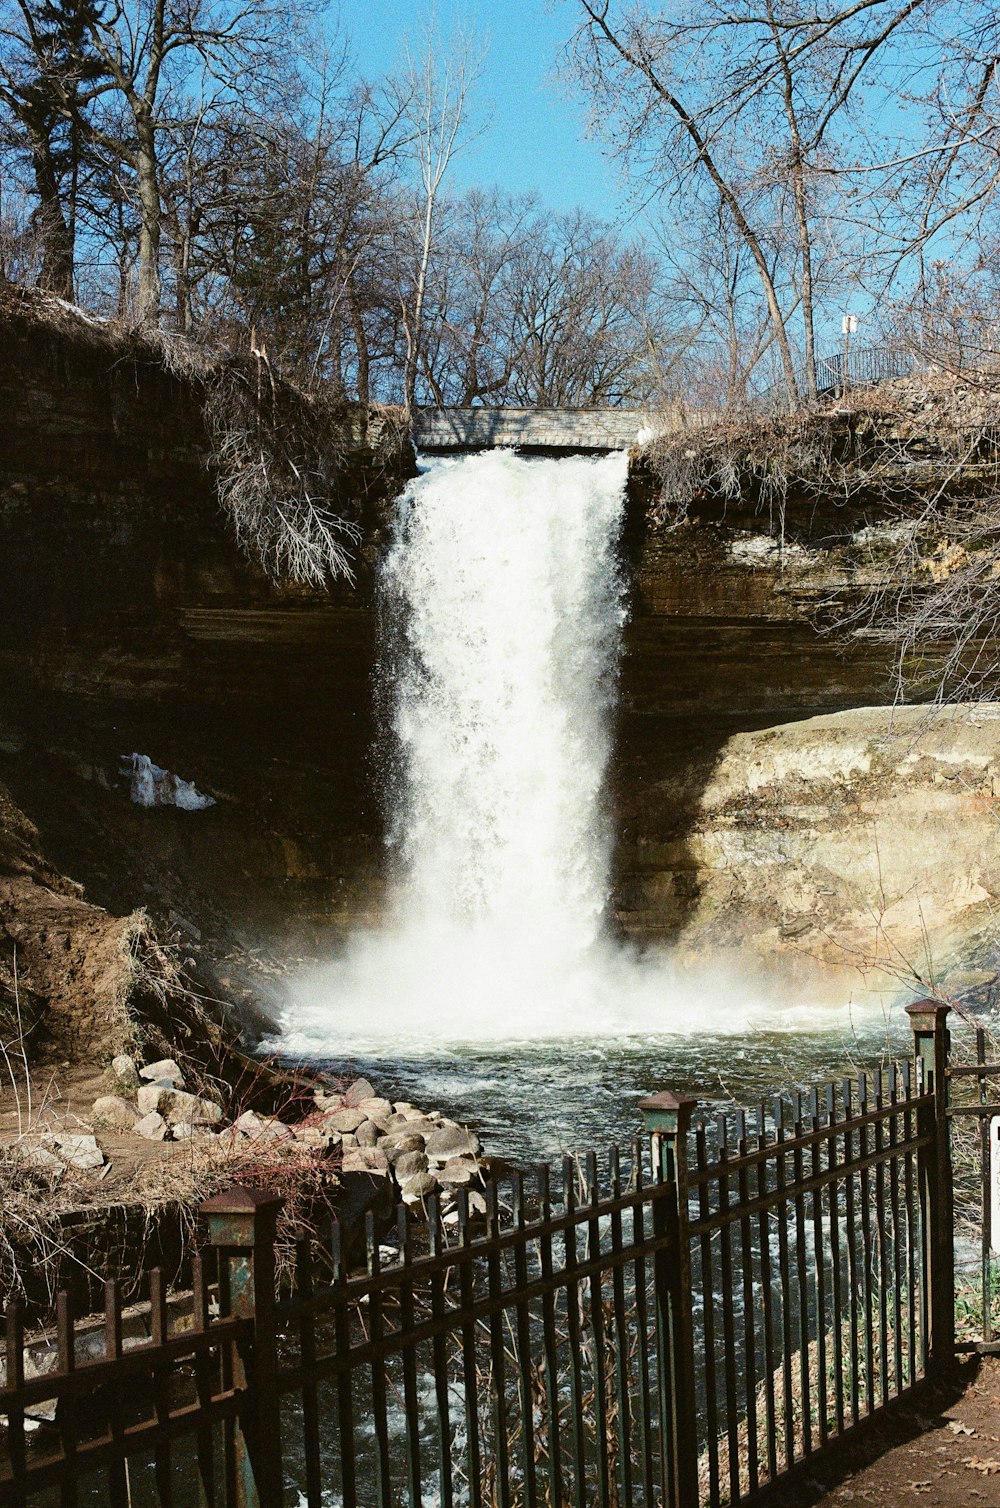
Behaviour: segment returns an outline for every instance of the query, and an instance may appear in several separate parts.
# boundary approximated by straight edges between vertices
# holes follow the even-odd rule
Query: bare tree
[[[401,291],[400,307],[405,346],[403,394],[407,414],[413,409],[423,332],[427,284],[432,253],[435,222],[442,186],[451,161],[465,141],[469,96],[481,73],[482,55],[472,31],[457,32],[442,40],[431,21],[424,34],[422,52],[416,57],[408,49],[406,77],[406,111],[411,125],[419,188],[414,206],[414,240],[410,286]]]
[[[600,120],[621,154],[644,174],[648,194],[686,214],[692,198],[703,192],[716,201],[738,233],[758,278],[789,399],[816,392],[817,261],[833,266],[835,242],[856,281],[870,250],[858,232],[856,204],[841,204],[838,171],[844,160],[874,163],[881,115],[902,100],[899,78],[908,49],[927,38],[932,19],[947,9],[946,0],[854,0],[821,14],[798,0],[715,0],[658,13],[608,0],[577,0],[584,17],[571,48],[572,67],[593,97]],[[801,383],[792,333],[801,326],[804,363]],[[862,85],[873,101],[866,106]]]

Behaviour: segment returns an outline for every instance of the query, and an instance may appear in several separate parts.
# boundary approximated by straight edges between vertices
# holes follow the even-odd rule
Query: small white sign
[[[842,333],[847,334],[852,334],[857,332],[859,324],[859,317],[852,314],[845,314],[842,318]]]
[[[994,1115],[990,1120],[989,1135],[990,1157],[990,1243],[991,1255],[1000,1257],[1000,1115]]]

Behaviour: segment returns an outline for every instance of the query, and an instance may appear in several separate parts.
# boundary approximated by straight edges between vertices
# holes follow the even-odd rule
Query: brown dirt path
[[[846,1508],[874,1503],[880,1508],[909,1508],[918,1501],[930,1508],[1000,1508],[1000,1358],[989,1357],[961,1368],[953,1383],[923,1396],[913,1407],[901,1409],[858,1442],[798,1479],[771,1501],[783,1508]]]

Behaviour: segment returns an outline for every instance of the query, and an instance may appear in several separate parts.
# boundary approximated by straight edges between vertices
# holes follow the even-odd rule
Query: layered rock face
[[[371,567],[386,501],[414,468],[409,441],[372,441],[350,414],[345,418],[345,489],[364,538],[355,555],[355,580],[321,592],[273,583],[239,547],[218,502],[198,383],[171,375],[153,353],[127,346],[72,312],[54,313],[10,297],[0,307],[0,749],[8,754],[5,770],[52,852],[106,904],[124,910],[144,899],[214,922],[246,913],[248,933],[266,931],[290,912],[343,913],[347,925],[369,911],[381,858],[380,811],[371,782],[373,617]],[[217,806],[202,814],[136,811],[117,777],[121,756],[141,752],[217,796]]]
[[[816,963],[865,977],[881,971],[911,985],[950,983],[961,989],[971,968],[980,983],[996,929],[1000,896],[1000,829],[994,798],[1000,774],[1000,705],[984,703],[942,709],[869,707],[724,736],[696,769],[683,753],[658,783],[647,787],[644,827],[630,851],[632,870],[620,887],[619,900],[627,930],[656,940],[668,931],[688,959],[707,962],[739,949],[762,961],[781,960],[787,972],[809,973]]]
[[[374,762],[377,632],[371,570],[390,500],[414,466],[407,446],[377,454],[358,432],[350,444],[351,483],[366,533],[355,584],[322,592],[274,585],[240,550],[218,505],[197,389],[153,360],[123,353],[74,315],[46,323],[12,306],[0,312],[0,771],[60,867],[86,883],[96,901],[122,912],[145,900],[176,930],[184,950],[244,955],[263,939],[305,951],[377,918],[386,896],[380,771]],[[699,951],[745,941],[758,953],[802,945],[823,953],[838,926],[853,945],[870,949],[873,839],[882,858],[888,909],[912,939],[918,929],[917,891],[945,932],[966,925],[993,894],[993,870],[976,845],[992,841],[984,808],[995,724],[979,712],[951,728],[955,757],[935,744],[913,761],[885,712],[851,713],[892,699],[888,651],[865,639],[848,648],[809,625],[807,605],[843,580],[843,563],[810,551],[809,541],[847,534],[877,515],[877,495],[855,503],[851,516],[803,501],[795,555],[779,549],[761,517],[695,517],[672,533],[648,528],[649,478],[636,466],[624,544],[632,585],[621,677],[621,711],[610,793],[617,837],[614,909],[625,932]],[[141,810],[130,804],[119,758],[142,752],[217,799],[207,811]],[[927,857],[919,886],[906,885],[910,838]]]

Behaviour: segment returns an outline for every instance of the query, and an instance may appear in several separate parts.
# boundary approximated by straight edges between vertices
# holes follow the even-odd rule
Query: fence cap
[[[235,1184],[212,1196],[201,1204],[200,1212],[207,1216],[249,1216],[277,1213],[284,1205],[284,1196],[264,1190]]]
[[[678,1094],[668,1090],[656,1093],[638,1102],[638,1109],[643,1110],[676,1110],[688,1105],[694,1105],[699,1101],[697,1096],[686,1094]]]
[[[640,1101],[637,1106],[647,1122],[647,1129],[669,1134],[686,1129],[695,1106],[698,1102],[698,1096],[686,1094],[677,1094],[671,1091],[661,1091]],[[669,1117],[671,1122],[666,1125],[656,1125],[654,1119],[658,1116]]]
[[[923,1020],[929,1017],[933,1017],[935,1029],[945,1022],[947,1016],[952,1008],[949,1004],[941,1002],[932,998],[926,998],[909,1004],[905,1008],[905,1012],[910,1018],[912,1029],[917,1030]]]

